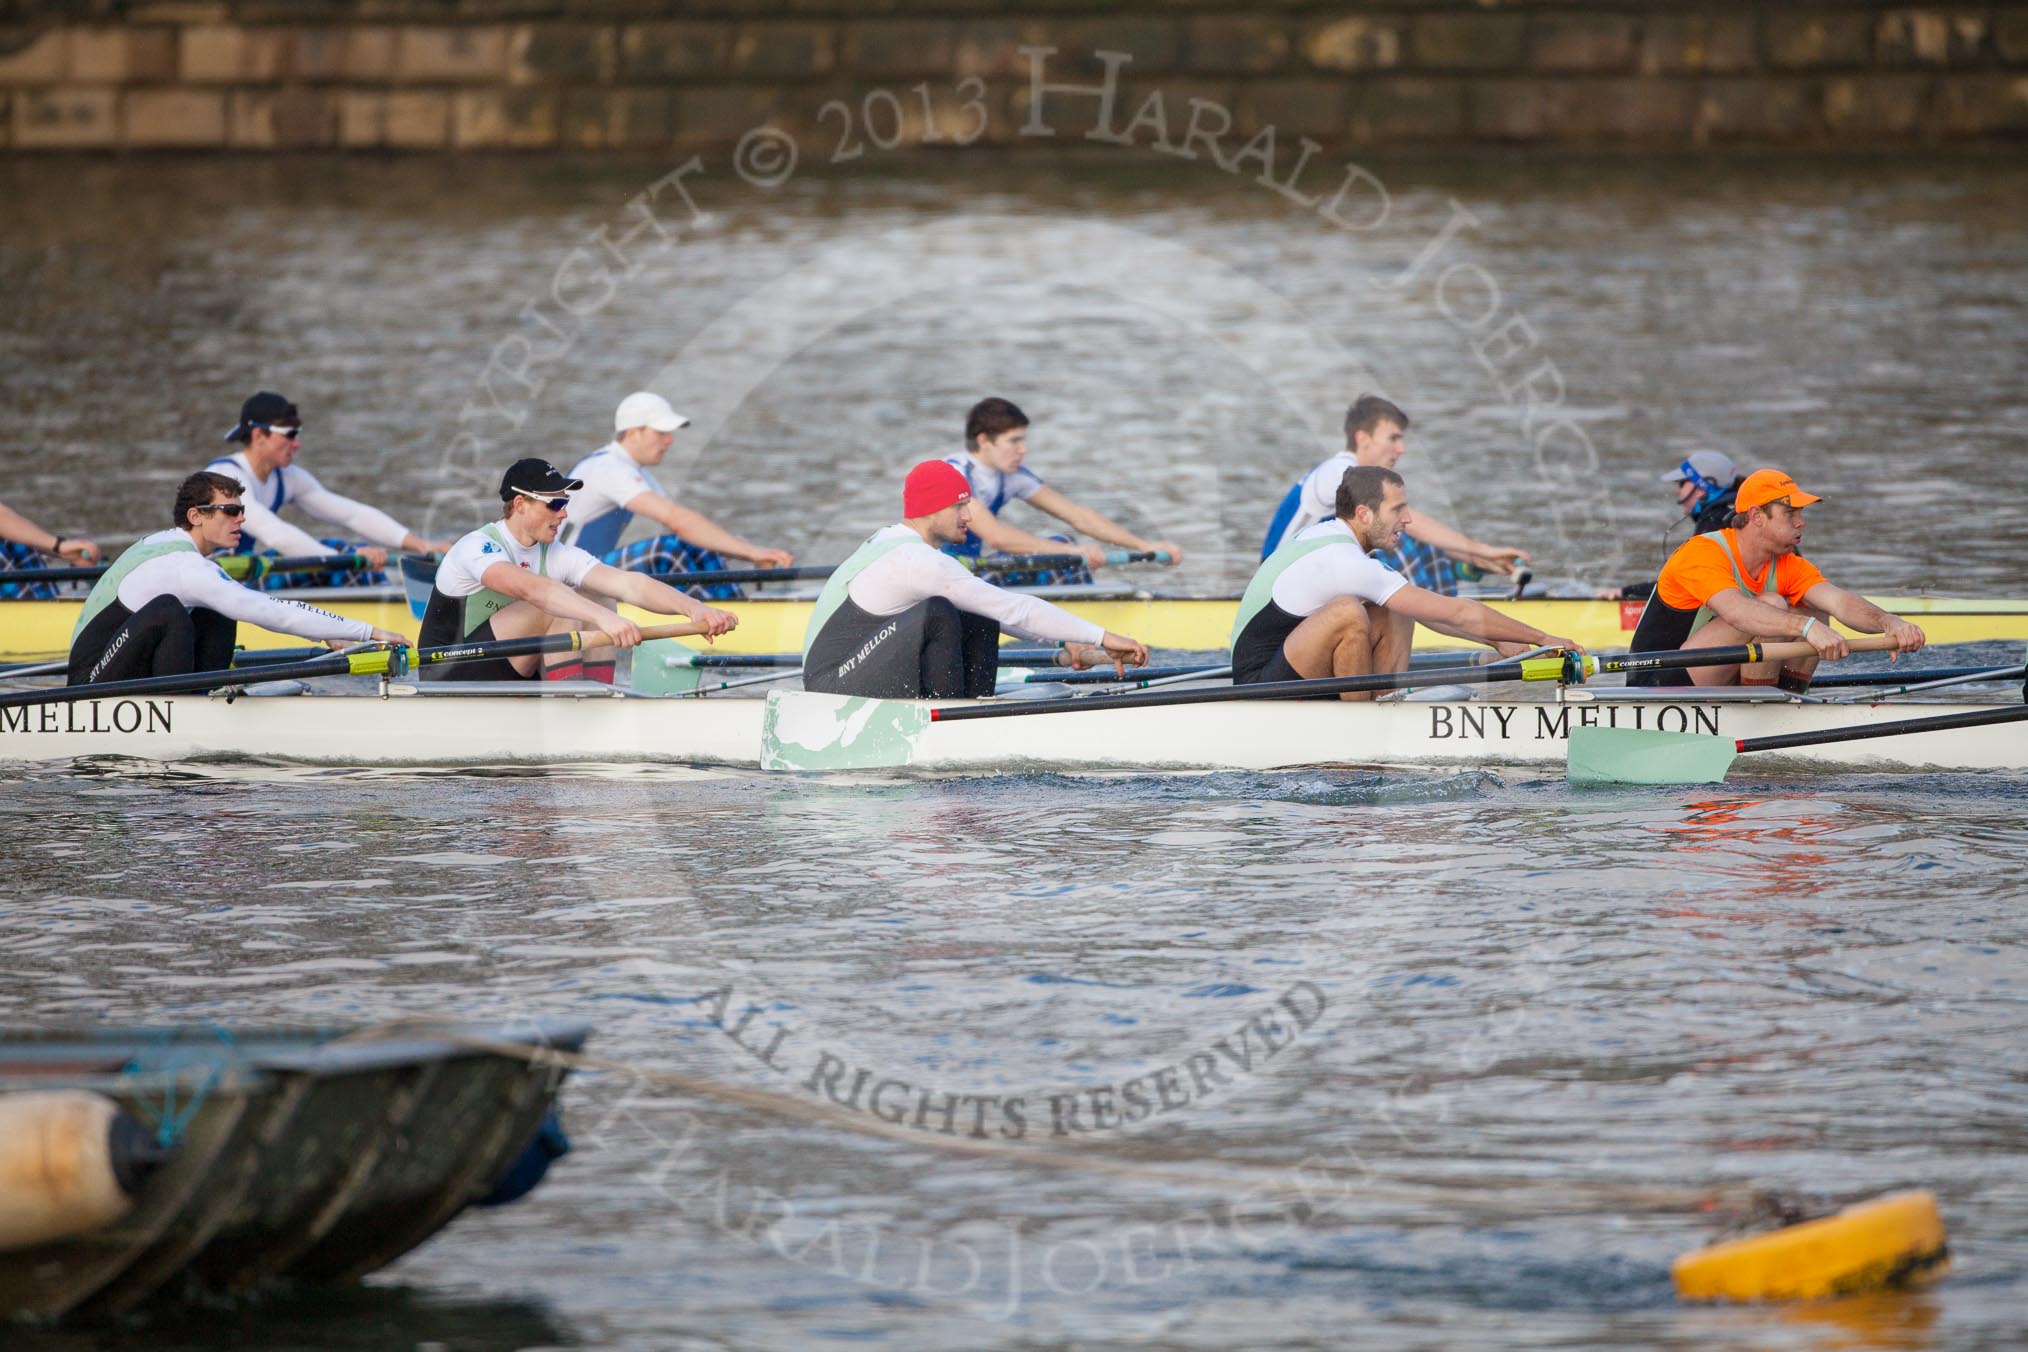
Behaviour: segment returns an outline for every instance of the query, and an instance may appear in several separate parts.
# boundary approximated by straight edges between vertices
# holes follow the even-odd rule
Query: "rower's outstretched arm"
[[[1512,575],[1518,562],[1529,559],[1527,551],[1515,547],[1495,546],[1478,541],[1451,526],[1426,515],[1417,510],[1403,532],[1422,543],[1440,550],[1456,559],[1472,563],[1501,575]]]
[[[630,646],[639,641],[637,626],[560,582],[508,563],[491,564],[480,576],[481,584],[491,590],[527,603],[552,616],[580,621],[604,633],[622,646]],[[591,586],[592,576],[601,571],[618,573],[598,564],[586,578],[586,585]]]
[[[756,546],[720,526],[702,513],[686,507],[661,493],[640,493],[623,504],[626,510],[653,519],[691,545],[751,562],[764,567],[786,567],[793,565],[793,555],[785,550]]]
[[[1494,646],[1519,643],[1530,647],[1560,647],[1577,651],[1582,647],[1573,641],[1549,634],[1471,599],[1445,596],[1411,584],[1400,587],[1386,602],[1387,610],[1405,615],[1440,633]]]
[[[402,549],[417,553],[448,552],[449,542],[429,539],[411,531],[384,511],[326,488],[316,478],[305,471],[291,467],[295,488],[291,501],[313,519],[339,527],[350,538],[364,539],[372,547],[364,552],[378,568],[386,565],[385,550]],[[256,539],[265,539],[256,530]]]
[[[1088,546],[1068,549],[1061,542],[1048,539],[1011,525],[999,518],[981,502],[974,500],[969,505],[970,529],[979,536],[987,550],[1016,555],[1085,552],[1088,562],[1103,563],[1103,552]]]
[[[1743,635],[1758,639],[1803,638],[1813,616],[1802,611],[1767,604],[1732,586],[1714,594],[1704,603],[1715,615]],[[1824,587],[1819,586],[1806,595],[1806,600]]]
[[[589,590],[658,614],[680,614],[706,625],[708,637],[715,637],[737,626],[737,615],[709,606],[662,582],[646,575],[598,564],[587,573],[583,585]]]
[[[1899,651],[1918,651],[1926,641],[1926,635],[1919,627],[1879,607],[1863,597],[1827,582],[1821,582],[1804,594],[1803,602],[1828,614],[1857,632],[1890,634],[1896,638]]]
[[[18,512],[0,502],[0,539],[22,544],[45,554],[52,554],[80,563],[97,562],[100,553],[95,543],[82,537],[64,538],[36,524]]]
[[[1144,539],[1098,512],[1070,499],[1059,491],[1044,485],[1026,499],[1030,504],[1064,521],[1081,534],[1135,551],[1167,553],[1170,565],[1180,561],[1181,549],[1171,542]]]

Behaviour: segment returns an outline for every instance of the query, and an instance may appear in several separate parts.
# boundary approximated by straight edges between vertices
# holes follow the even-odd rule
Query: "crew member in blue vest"
[[[1336,490],[1346,470],[1359,465],[1393,469],[1404,454],[1408,415],[1394,404],[1370,393],[1353,402],[1345,418],[1346,449],[1324,460],[1287,492],[1272,521],[1260,553],[1263,560],[1306,528],[1333,516]],[[1487,545],[1431,517],[1416,512],[1397,549],[1380,550],[1374,557],[1425,589],[1455,596],[1457,589],[1456,561],[1499,575],[1512,575],[1519,562],[1530,558],[1526,551],[1515,547]]]
[[[1081,554],[1088,568],[1104,566],[1107,551],[1099,545],[1075,543],[1067,537],[1042,537],[1007,523],[999,515],[1016,500],[1062,520],[1080,534],[1133,551],[1162,553],[1164,565],[1174,565],[1183,558],[1180,547],[1169,541],[1144,539],[1100,513],[1067,497],[1025,466],[1029,420],[1021,409],[1004,398],[990,397],[979,402],[967,413],[964,450],[945,459],[965,476],[971,493],[970,527],[962,541],[946,547],[945,553],[978,559],[986,551],[1001,554]],[[1038,585],[1044,582],[1090,581],[1088,573],[1077,569],[1075,575],[1005,577],[1007,585]]]
[[[1701,450],[1691,453],[1672,468],[1659,475],[1660,481],[1673,486],[1682,517],[1692,522],[1692,535],[1703,535],[1726,529],[1732,518],[1738,490],[1744,482],[1731,457],[1717,450]],[[1647,600],[1652,594],[1655,583],[1647,581],[1597,591],[1597,599]],[[1664,534],[1665,545],[1675,526],[1674,522]]]
[[[437,571],[421,629],[420,645],[430,647],[594,629],[604,633],[612,647],[629,648],[641,642],[638,626],[595,598],[629,603],[656,614],[680,615],[706,625],[712,639],[738,625],[736,616],[696,600],[647,575],[611,568],[580,548],[557,541],[571,504],[569,494],[582,486],[539,458],[515,461],[501,480],[502,518],[464,536],[450,547]],[[422,668],[423,678],[471,681],[586,678],[612,682],[614,664],[610,657],[592,661],[576,653],[522,656]]]
[[[129,547],[90,590],[75,626],[69,658],[68,685],[226,669],[231,663],[238,621],[333,645],[365,641],[406,644],[405,637],[298,602],[264,595],[233,581],[209,556],[234,550],[240,541],[243,507],[238,479],[202,470],[181,481],[173,504],[175,528],[148,535]]]
[[[764,567],[789,567],[795,561],[790,551],[754,545],[665,494],[648,468],[662,463],[674,442],[674,433],[690,424],[661,395],[640,390],[627,396],[616,408],[614,440],[573,465],[569,475],[586,485],[572,500],[571,517],[559,539],[593,554],[614,568],[652,574],[723,570],[727,555]],[[636,513],[649,518],[668,532],[621,546],[620,538]],[[737,585],[723,584],[691,590],[710,599],[737,599],[745,593]]]
[[[5,575],[11,570],[45,568],[44,556],[60,559],[64,565],[88,565],[98,563],[100,552],[95,542],[83,537],[64,537],[45,529],[5,504],[0,502],[0,598],[49,599],[57,595],[54,584],[31,582],[9,582]]]
[[[310,472],[295,463],[303,437],[303,422],[297,407],[280,394],[261,390],[243,403],[238,422],[225,434],[225,441],[243,443],[239,451],[215,459],[203,468],[233,477],[244,486],[245,527],[237,553],[267,552],[284,556],[312,556],[334,553],[359,553],[378,571],[386,566],[388,549],[441,554],[448,542],[421,536],[378,509],[325,488]],[[377,584],[385,579],[377,572],[352,571],[317,577],[273,578],[269,586],[328,584]],[[276,515],[286,506],[347,532],[344,538],[318,539]]]
[[[1506,657],[1537,647],[1578,648],[1570,640],[1552,636],[1470,599],[1443,595],[1412,583],[1373,555],[1393,547],[1414,522],[1400,474],[1377,466],[1355,466],[1342,473],[1330,519],[1306,527],[1262,562],[1242,598],[1231,637],[1233,681],[1237,684],[1347,676],[1405,670],[1417,621],[1441,633],[1492,646]],[[1346,700],[1372,699],[1370,691],[1341,695]]]
[[[923,461],[911,469],[904,482],[902,520],[873,534],[831,574],[814,608],[806,634],[804,684],[811,691],[882,698],[972,698],[993,694],[1001,628],[1027,639],[1065,643],[1071,664],[1080,669],[1110,660],[1118,670],[1147,663],[1146,647],[1029,594],[1004,590],[973,575],[937,546],[963,541],[973,523],[970,489],[962,473],[945,461]]]

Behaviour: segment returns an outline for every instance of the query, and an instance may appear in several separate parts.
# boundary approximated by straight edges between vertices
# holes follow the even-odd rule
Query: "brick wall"
[[[0,0],[0,144],[14,153],[113,149],[606,150],[663,151],[725,147],[765,123],[835,160],[860,147],[1181,142],[1195,128],[1233,148],[1266,128],[1334,148],[1410,143],[1625,144],[1644,146],[1918,144],[2028,136],[2028,2],[1910,5],[1844,0],[1623,0],[1408,0],[1251,6],[1219,0],[878,0]],[[1046,91],[1034,108],[1037,85],[1089,87],[1091,94]]]

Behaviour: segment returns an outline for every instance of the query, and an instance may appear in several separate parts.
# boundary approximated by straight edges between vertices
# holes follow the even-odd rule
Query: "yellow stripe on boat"
[[[1066,599],[1058,602],[1079,616],[1162,649],[1193,651],[1224,650],[1237,606],[1236,598],[1152,598],[1132,599]],[[1886,596],[1873,598],[1876,604],[1921,624],[1933,644],[2028,639],[2028,602]],[[1498,610],[1545,631],[1600,650],[1626,647],[1640,604],[1584,599],[1540,599],[1490,603]],[[76,600],[0,602],[0,662],[49,661],[65,655],[80,603]],[[759,598],[721,604],[741,615],[741,627],[714,647],[718,651],[741,653],[799,652],[813,602],[809,599]],[[420,627],[400,597],[332,598],[326,591],[312,604],[414,638]],[[301,646],[302,640],[243,625],[238,640],[248,648]],[[1467,646],[1419,625],[1416,646],[1427,649]],[[643,623],[660,619],[626,606],[625,613]]]
[[[1709,1301],[1813,1300],[1904,1284],[1937,1274],[1947,1260],[1946,1231],[1933,1194],[1913,1189],[1854,1205],[1827,1217],[1723,1243],[1679,1257],[1671,1268],[1677,1291],[1684,1300]]]

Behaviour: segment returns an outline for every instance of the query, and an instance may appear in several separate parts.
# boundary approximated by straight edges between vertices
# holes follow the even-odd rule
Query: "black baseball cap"
[[[226,441],[246,441],[250,439],[251,426],[257,425],[302,426],[298,407],[279,394],[271,391],[259,391],[243,403],[238,422],[225,436]]]
[[[503,502],[512,499],[518,492],[543,496],[554,496],[580,489],[584,486],[582,480],[568,479],[545,459],[527,458],[516,462],[508,468],[501,481],[500,496]]]

